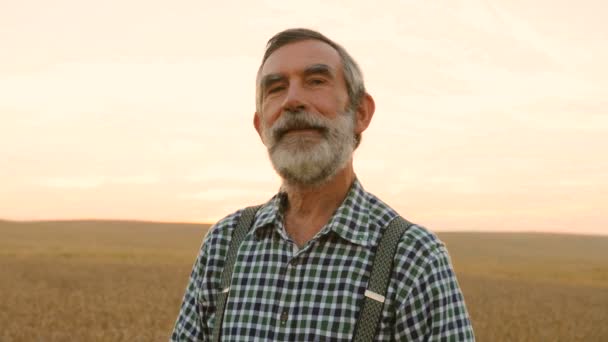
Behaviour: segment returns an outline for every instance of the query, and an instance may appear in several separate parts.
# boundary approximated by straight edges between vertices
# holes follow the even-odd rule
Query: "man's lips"
[[[284,134],[297,133],[320,133],[320,130],[315,128],[304,128],[300,129],[294,129],[286,131]]]
[[[290,128],[281,130],[277,132],[277,140],[279,140],[286,135],[289,134],[295,133],[296,134],[309,134],[314,133],[323,134],[326,129],[323,127],[293,127],[295,128]]]

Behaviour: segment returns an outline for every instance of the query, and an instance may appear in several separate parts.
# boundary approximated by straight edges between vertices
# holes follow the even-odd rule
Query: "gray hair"
[[[303,28],[294,28],[285,30],[274,35],[267,43],[265,52],[260,66],[258,70],[256,81],[256,111],[261,111],[262,97],[260,79],[262,67],[268,58],[273,52],[282,47],[289,44],[305,40],[317,40],[326,43],[335,49],[338,53],[342,62],[343,72],[349,100],[349,110],[356,112],[362,99],[365,94],[365,87],[362,73],[358,65],[343,47],[316,31]],[[360,134],[356,134],[356,148],[359,145],[361,138]]]

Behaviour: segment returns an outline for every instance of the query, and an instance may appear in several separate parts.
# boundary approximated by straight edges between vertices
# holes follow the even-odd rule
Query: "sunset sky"
[[[608,2],[602,0],[560,1],[539,0],[471,1],[254,1],[37,1],[1,1],[0,7],[0,218],[18,220],[99,218],[199,222],[212,222],[244,206],[264,202],[274,194],[281,184],[252,125],[255,101],[255,75],[268,37],[289,26],[317,29],[343,45],[361,65],[369,91],[376,100],[376,114],[355,155],[355,170],[364,187],[398,210],[403,216],[432,230],[545,231],[608,234]]]

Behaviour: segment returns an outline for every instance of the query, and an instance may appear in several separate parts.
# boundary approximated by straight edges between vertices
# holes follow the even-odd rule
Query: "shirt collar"
[[[349,190],[345,199],[334,213],[324,228],[323,227],[321,232],[332,231],[344,239],[354,244],[360,245],[368,247],[374,244],[372,233],[370,229],[369,214],[369,204],[370,196],[363,188],[358,179],[355,179]],[[252,227],[254,234],[260,228],[269,226],[282,227],[283,217],[283,209],[287,200],[287,195],[283,192],[279,192],[258,210],[255,221]]]
[[[269,226],[273,226],[280,227],[283,220],[282,209],[286,200],[286,194],[281,192],[280,192],[274,196],[260,208],[256,214],[256,217],[251,229],[255,233],[261,228]]]
[[[370,229],[369,204],[369,194],[363,188],[358,179],[355,179],[346,197],[342,203],[338,208],[325,227],[352,243],[364,246],[368,246],[373,245]]]

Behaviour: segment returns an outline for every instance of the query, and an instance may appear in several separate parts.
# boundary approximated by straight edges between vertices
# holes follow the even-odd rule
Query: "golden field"
[[[207,227],[202,225],[136,222],[92,221],[16,222],[0,221],[0,341],[166,341],[173,326],[191,267]],[[447,244],[467,302],[478,341],[608,341],[608,237],[520,233],[439,233]]]

